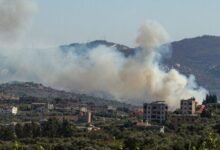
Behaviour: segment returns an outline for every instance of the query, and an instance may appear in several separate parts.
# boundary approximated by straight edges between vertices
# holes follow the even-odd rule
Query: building
[[[110,105],[108,106],[107,107],[108,112],[113,112],[117,111],[117,108],[114,107]]]
[[[54,108],[55,108],[53,104],[48,103],[47,105],[47,109],[50,110],[54,110]]]
[[[2,107],[1,105],[0,110],[0,114],[8,114],[17,115],[18,112],[18,108],[14,106],[4,106]]]
[[[180,125],[183,124],[193,124],[200,123],[200,119],[199,115],[195,114],[183,114],[185,115],[179,114],[173,114],[169,116],[169,120],[174,127],[175,125],[175,127]]]
[[[180,109],[180,113],[186,115],[195,114],[196,110],[196,106],[197,104],[195,98],[191,98],[187,100],[181,100]]]
[[[88,111],[87,118],[87,123],[91,123],[92,121],[92,112]]]
[[[11,109],[12,109],[11,112],[13,115],[17,115],[18,111],[18,107],[13,106]]]
[[[144,106],[144,120],[145,122],[149,122],[154,121],[162,123],[163,122],[167,119],[168,107],[168,105],[163,101],[158,101],[150,103],[145,103]]]
[[[200,114],[204,111],[205,107],[204,105],[197,105],[195,98],[191,98],[186,100],[181,100],[180,105],[180,109],[178,113],[174,114],[170,114],[168,118],[170,119],[168,119],[172,125],[177,126],[181,124],[196,124],[201,123],[201,119]]]
[[[88,112],[80,113],[78,117],[78,122],[83,123],[88,123],[88,124],[92,123],[92,112],[90,111],[86,111]]]
[[[138,108],[136,109],[132,112],[131,113],[132,116],[141,117],[143,117],[144,112],[143,108]]]
[[[90,124],[92,121],[92,112],[85,107],[81,107],[79,111],[79,116],[78,121],[81,122],[85,122]]]

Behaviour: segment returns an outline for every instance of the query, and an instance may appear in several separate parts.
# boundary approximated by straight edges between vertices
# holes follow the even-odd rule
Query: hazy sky
[[[65,43],[80,42],[85,42],[97,39],[104,39],[115,42],[125,44],[131,46],[135,45],[134,40],[137,34],[139,26],[147,20],[155,20],[162,24],[167,29],[173,41],[188,37],[200,36],[205,34],[220,35],[220,0],[210,0],[212,1],[204,0],[36,0],[38,7],[38,12],[35,14],[32,25],[28,33],[29,40],[34,44],[57,45]]]

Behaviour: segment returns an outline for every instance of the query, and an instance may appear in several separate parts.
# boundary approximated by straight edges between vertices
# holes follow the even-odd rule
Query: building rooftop
[[[150,104],[165,104],[167,102],[163,101],[155,101]]]
[[[192,97],[188,99],[181,99],[181,101],[195,101],[197,100],[193,97]]]

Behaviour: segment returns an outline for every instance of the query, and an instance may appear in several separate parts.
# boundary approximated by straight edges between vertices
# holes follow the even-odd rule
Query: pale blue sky
[[[35,15],[29,35],[30,40],[34,43],[38,42],[51,45],[57,45],[65,43],[80,42],[84,42],[99,39],[104,39],[115,42],[125,44],[131,46],[135,45],[134,40],[136,36],[139,26],[147,20],[156,20],[164,26],[173,40],[177,40],[188,37],[200,36],[205,34],[220,35],[220,0],[138,0],[35,0],[38,4],[38,11]]]

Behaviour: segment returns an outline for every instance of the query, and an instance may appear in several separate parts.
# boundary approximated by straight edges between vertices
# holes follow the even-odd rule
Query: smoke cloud
[[[136,41],[139,45],[140,46],[146,50],[153,49],[157,47],[161,46],[161,44],[168,42],[169,38],[168,33],[164,30],[162,26],[156,22],[151,21],[147,21],[144,25],[140,27],[139,31],[139,35],[136,40]]]
[[[27,22],[27,20],[29,20],[33,13],[36,9],[36,6],[32,0],[0,0],[0,40],[3,41],[1,44],[4,42],[11,41],[15,39],[21,34],[21,30],[26,26]]]
[[[119,100],[128,100],[133,103],[144,102],[142,101],[148,102],[156,100],[164,100],[168,102],[170,106],[174,108],[178,106],[180,99],[194,97],[199,100],[203,100],[207,91],[203,88],[197,85],[194,76],[187,77],[173,69],[166,71],[161,63],[161,59],[166,55],[170,53],[169,46],[163,44],[169,41],[168,33],[157,23],[152,21],[146,23],[140,28],[138,36],[136,40],[138,45],[142,49],[132,56],[126,57],[114,47],[107,47],[101,46],[87,50],[88,51],[73,48],[66,53],[59,48],[29,50],[21,49],[6,51],[2,49],[0,52],[0,81],[3,82],[15,80],[24,81],[30,81],[39,82],[51,86],[71,91],[76,91],[84,93],[103,93],[108,94]]]

